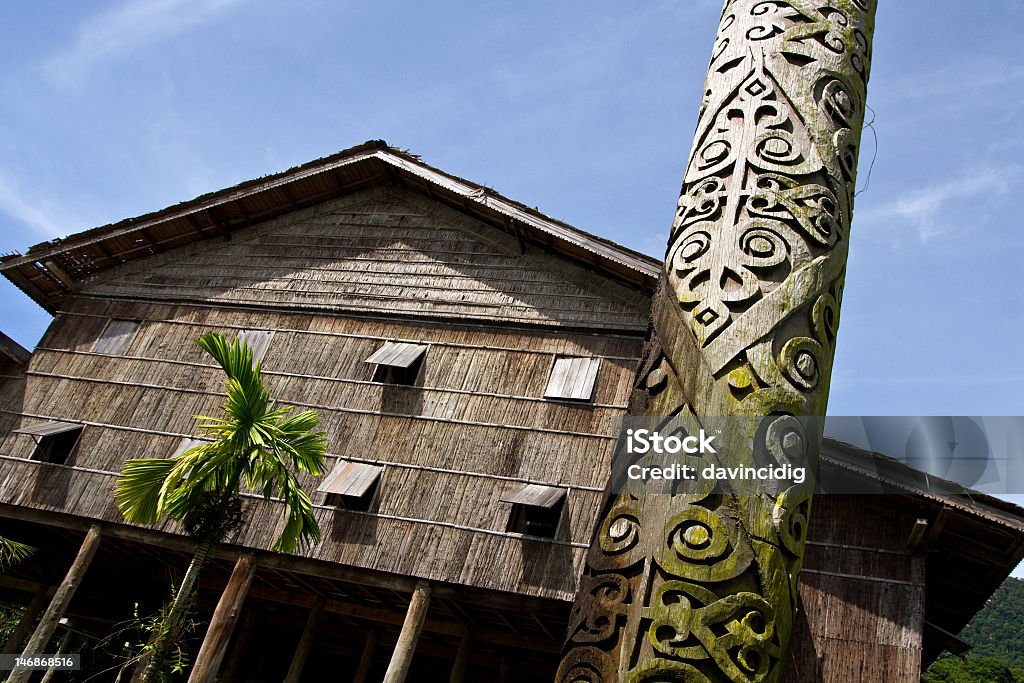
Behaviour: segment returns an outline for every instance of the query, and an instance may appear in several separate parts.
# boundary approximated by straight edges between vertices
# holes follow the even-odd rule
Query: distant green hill
[[[922,679],[925,683],[1011,683],[1024,682],[1024,580],[1009,577],[962,631],[959,637],[975,646],[967,655],[967,663],[948,655],[942,657],[933,664]]]
[[[986,656],[998,658],[1012,668],[1024,668],[1024,580],[1012,578],[1008,578],[993,595],[982,610],[977,613],[961,633],[959,637],[975,646],[970,654],[977,657]]]

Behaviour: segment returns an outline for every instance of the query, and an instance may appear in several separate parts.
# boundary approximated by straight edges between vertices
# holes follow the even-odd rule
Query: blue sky
[[[572,224],[659,257],[664,247],[696,118],[700,93],[721,6],[719,0],[631,2],[338,2],[331,0],[115,0],[108,2],[38,1],[0,4],[5,40],[0,43],[0,252],[23,251],[32,244],[156,209],[379,137],[419,154],[429,163],[487,186]],[[1024,243],[1019,201],[1024,191],[1024,68],[1018,55],[1024,2],[1000,0],[978,3],[881,0],[869,100],[879,143],[869,187],[858,197],[830,407],[832,414],[1024,415],[1024,356],[1020,353],[1024,306],[1020,275]],[[49,321],[45,313],[5,281],[0,282],[0,328],[31,349]],[[876,148],[868,132],[862,148],[860,185]]]

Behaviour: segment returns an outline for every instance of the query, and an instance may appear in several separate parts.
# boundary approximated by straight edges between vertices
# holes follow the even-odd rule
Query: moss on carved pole
[[[796,457],[820,444],[820,421],[803,422],[796,417],[824,416],[845,270],[873,30],[874,0],[727,0],[714,47],[696,131],[668,247],[661,285],[653,304],[653,330],[637,378],[630,410],[633,415],[678,416],[699,425],[719,416],[746,416],[751,427],[724,435],[718,459],[729,464],[754,464],[756,450]],[[791,489],[773,493],[705,492],[649,495],[609,494],[596,528],[569,629],[557,682],[776,681],[784,680],[811,496]]]

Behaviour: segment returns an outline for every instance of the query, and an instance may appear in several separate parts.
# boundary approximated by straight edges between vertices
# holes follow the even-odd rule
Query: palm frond
[[[127,521],[140,524],[152,524],[158,522],[161,512],[160,501],[164,483],[177,461],[173,459],[151,458],[135,458],[125,461],[119,474],[115,489],[115,502],[119,510]]]
[[[126,461],[119,476],[115,493],[117,505],[127,520],[138,523],[154,523],[165,515],[180,522],[186,519],[190,512],[222,493],[237,495],[243,478],[251,490],[261,492],[265,499],[279,495],[287,508],[287,521],[275,548],[286,552],[321,538],[311,500],[298,484],[293,472],[301,471],[317,476],[323,475],[326,450],[326,433],[316,430],[320,424],[318,415],[311,409],[292,414],[293,409],[272,404],[258,363],[254,363],[249,345],[236,339],[230,342],[220,334],[209,333],[195,340],[225,371],[227,396],[221,417],[197,415],[196,420],[201,433],[213,442],[193,447],[172,458],[137,458]]]
[[[35,548],[29,545],[12,540],[5,537],[0,537],[0,571],[3,571],[12,565],[25,559],[35,552]]]

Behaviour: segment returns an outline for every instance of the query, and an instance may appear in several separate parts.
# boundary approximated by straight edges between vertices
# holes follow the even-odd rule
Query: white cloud
[[[48,239],[64,235],[69,232],[69,225],[56,216],[56,211],[45,203],[32,201],[19,192],[4,174],[0,173],[0,212],[5,213],[13,218],[39,235]]]
[[[243,0],[129,0],[122,4],[87,21],[80,27],[73,43],[65,49],[50,56],[43,64],[44,75],[53,84],[60,87],[69,87],[82,82],[88,77],[90,71],[101,63],[117,59],[139,46],[170,37],[192,26],[204,23],[230,7],[240,4]]]
[[[898,230],[901,224],[913,228],[922,242],[926,241],[953,228],[942,219],[943,212],[952,204],[976,197],[1001,195],[1006,193],[1020,180],[1021,167],[1016,164],[997,167],[984,168],[907,192],[900,197],[854,216],[855,226],[866,223],[884,226],[891,237],[894,229]]]

